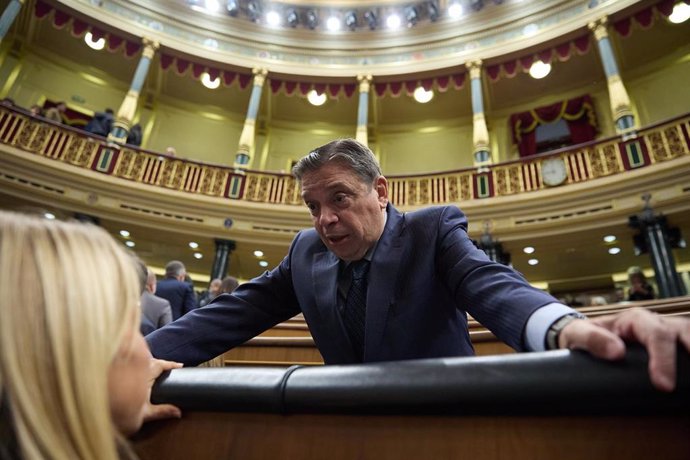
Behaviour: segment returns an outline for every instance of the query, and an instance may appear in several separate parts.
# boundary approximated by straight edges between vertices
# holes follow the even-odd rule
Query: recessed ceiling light
[[[539,260],[535,258],[528,260],[528,264],[533,266],[538,264],[539,262]]]
[[[417,102],[422,103],[426,103],[432,100],[434,96],[434,92],[431,90],[427,91],[421,85],[415,89],[414,94],[414,98]]]
[[[130,232],[126,230],[120,230],[119,234],[123,237],[126,238],[128,238],[130,236]]]
[[[450,4],[448,8],[448,14],[450,18],[456,19],[462,16],[463,10],[462,6],[459,2],[455,2],[455,3]]]
[[[612,247],[608,249],[608,253],[614,255],[615,255],[621,252],[621,249],[618,247]]]
[[[263,251],[259,250],[255,250],[253,254],[255,255],[253,256],[259,257],[263,257],[264,253]]]
[[[610,243],[615,242],[617,238],[616,237],[615,235],[607,235],[603,237],[603,239],[606,243]]]
[[[211,12],[219,12],[221,8],[220,2],[217,0],[204,0],[204,5],[207,10]]]
[[[269,11],[266,15],[266,21],[268,25],[274,27],[279,25],[281,20],[280,15],[275,11]]]
[[[126,240],[125,245],[131,248],[135,247],[135,242],[134,242],[130,240],[131,241],[127,241]]]
[[[551,69],[551,64],[543,63],[540,59],[539,61],[534,62],[530,68],[529,73],[532,78],[541,79],[545,77],[550,73]]]
[[[53,220],[57,217],[54,214],[47,212],[43,214],[45,218],[51,220]]]
[[[196,259],[201,259],[203,258],[203,254],[198,252],[197,252],[193,254]]]
[[[189,243],[189,247],[193,249],[197,249],[199,246],[200,245],[196,242],[192,242],[194,241],[190,242]]]
[[[530,246],[528,246],[523,248],[523,252],[527,254],[531,254],[535,252],[535,248]]]
[[[259,260],[259,265],[262,267],[266,267],[268,266],[268,262],[264,260],[260,261]]]

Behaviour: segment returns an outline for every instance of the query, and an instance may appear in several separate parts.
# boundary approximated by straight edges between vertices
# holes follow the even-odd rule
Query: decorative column
[[[634,237],[635,246],[638,253],[649,252],[659,292],[659,298],[665,298],[685,295],[685,289],[677,271],[672,248],[684,245],[678,229],[668,227],[666,217],[660,214],[656,216],[650,204],[651,194],[643,194],[642,199],[646,202],[643,211],[638,215],[629,216],[629,226],[640,230],[640,234]]]
[[[471,92],[473,116],[473,144],[474,166],[483,166],[491,163],[491,159],[489,145],[489,136],[484,113],[482,83],[481,76],[482,60],[471,61],[466,63],[466,67],[469,69],[471,81]]]
[[[111,131],[108,136],[109,141],[121,144],[125,144],[128,134],[129,128],[136,112],[138,98],[147,76],[151,61],[156,51],[159,47],[159,43],[147,38],[143,38],[143,43],[144,47],[141,58],[136,69],[130,88],[118,111]]]
[[[1,42],[16,18],[22,6],[25,2],[25,0],[11,0],[5,9],[0,17],[0,42]]]
[[[610,41],[607,28],[608,22],[608,17],[604,17],[588,24],[589,27],[593,32],[597,42],[602,62],[607,79],[608,89],[612,113],[616,128],[619,133],[624,134],[634,132],[635,128],[635,121],[631,106],[630,99],[621,79],[613,50]]]
[[[369,94],[371,85],[372,77],[371,75],[358,75],[359,87],[359,98],[358,113],[356,133],[356,140],[365,145],[368,145],[368,120],[369,98]]]
[[[227,274],[229,262],[229,257],[231,253],[236,247],[235,242],[231,240],[215,239],[215,254],[211,274],[211,280],[217,278],[222,280]]]
[[[241,170],[246,169],[250,160],[250,153],[254,145],[256,119],[258,114],[263,86],[266,80],[267,70],[262,68],[254,68],[252,72],[254,74],[252,91],[245,121],[241,134],[235,160],[234,166],[236,170]]]

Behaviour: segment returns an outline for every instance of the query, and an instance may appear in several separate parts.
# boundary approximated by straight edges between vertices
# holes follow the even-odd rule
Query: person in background
[[[126,144],[137,146],[141,146],[143,138],[142,129],[141,125],[139,123],[135,123],[130,129],[127,137]]]
[[[167,148],[166,146],[165,154],[171,157],[175,157],[177,153],[175,147],[169,146]]]
[[[206,305],[218,295],[220,291],[221,285],[221,281],[218,277],[210,281],[208,290],[202,293],[199,300],[199,306],[202,307]]]
[[[237,279],[231,276],[226,276],[222,281],[219,290],[219,294],[226,293],[231,293],[240,285]]]
[[[44,112],[42,107],[41,106],[37,104],[33,104],[30,108],[30,112],[32,116],[37,117],[42,117],[44,116]]]
[[[640,267],[633,266],[628,269],[629,292],[628,295],[628,301],[646,300],[650,300],[655,298],[653,287],[648,283],[644,274]]]
[[[135,260],[101,228],[88,224],[53,221],[0,210],[0,370],[0,459],[89,459],[112,460],[135,457],[125,438],[138,430],[144,421],[172,417],[181,417],[179,409],[170,405],[150,405],[151,384],[163,371],[178,368],[180,364],[153,359],[139,330],[140,312],[138,306],[140,291]]]
[[[45,110],[44,117],[57,123],[63,123],[64,121],[63,117],[67,107],[65,102],[61,101],[56,104],[56,105]]]
[[[96,112],[92,118],[87,124],[84,129],[86,131],[98,135],[106,137],[110,132],[112,128],[112,124],[114,120],[114,113],[112,109],[108,108],[103,112]]]
[[[151,269],[144,265],[140,271],[145,275],[142,281],[144,288],[141,296],[140,303],[142,314],[142,319],[148,319],[147,323],[142,322],[142,324],[147,324],[154,327],[152,330],[145,332],[142,328],[142,333],[146,335],[154,330],[164,326],[172,321],[172,309],[169,301],[165,299],[155,295],[157,287],[156,276]]]
[[[169,301],[171,306],[173,319],[174,321],[191,311],[197,308],[196,295],[191,284],[185,282],[187,274],[185,265],[181,261],[173,260],[166,265],[165,272],[165,278],[158,282],[156,292],[158,296]]]

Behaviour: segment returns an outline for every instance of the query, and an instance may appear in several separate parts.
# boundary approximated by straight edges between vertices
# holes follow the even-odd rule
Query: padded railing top
[[[355,365],[277,368],[260,367],[194,368],[175,370],[159,379],[153,390],[153,402],[171,402],[186,410],[230,412],[401,414],[497,415],[560,414],[687,414],[690,409],[690,355],[684,351],[678,353],[678,388],[672,393],[662,393],[652,388],[647,371],[647,354],[640,346],[631,346],[624,360],[613,362],[598,360],[585,353],[563,350],[547,352],[482,357],[415,360]]]

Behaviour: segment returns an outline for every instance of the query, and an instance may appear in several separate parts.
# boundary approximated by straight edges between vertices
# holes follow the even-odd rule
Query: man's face
[[[388,202],[386,177],[379,176],[373,184],[363,182],[359,176],[346,166],[338,162],[330,162],[317,170],[303,174],[301,182],[303,199],[311,213],[314,227],[327,247],[340,258],[347,261],[360,260],[379,238],[385,225],[383,212]]]

